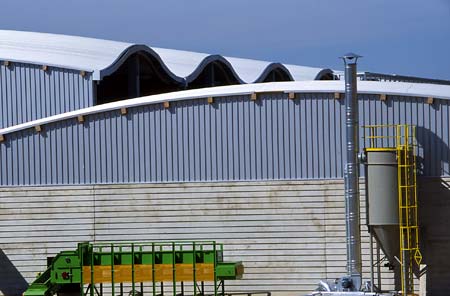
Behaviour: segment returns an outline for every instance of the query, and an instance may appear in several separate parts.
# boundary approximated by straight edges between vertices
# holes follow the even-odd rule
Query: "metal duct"
[[[350,52],[342,57],[345,64],[345,97],[346,119],[346,162],[344,174],[345,182],[346,225],[347,263],[347,272],[353,282],[353,289],[359,290],[361,286],[362,267],[361,252],[360,221],[359,173],[358,155],[359,149],[359,134],[358,113],[356,64],[359,56]]]

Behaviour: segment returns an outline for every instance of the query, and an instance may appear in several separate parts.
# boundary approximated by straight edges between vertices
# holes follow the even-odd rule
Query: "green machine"
[[[224,280],[242,279],[244,268],[241,262],[223,262],[223,245],[213,241],[187,242],[178,242],[95,243],[79,243],[77,249],[72,251],[62,251],[53,258],[50,258],[47,270],[38,276],[22,296],[50,296],[56,294],[65,294],[85,296],[119,295],[140,296],[149,293],[154,296],[168,294],[179,296],[188,293],[192,295],[225,295]]]

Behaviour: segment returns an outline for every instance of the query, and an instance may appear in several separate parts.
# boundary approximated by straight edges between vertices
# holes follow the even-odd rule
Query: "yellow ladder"
[[[417,198],[416,154],[417,150],[417,145],[415,137],[415,126],[403,125],[397,125],[396,130],[396,143],[398,167],[398,184],[399,214],[400,236],[400,260],[402,265],[401,270],[402,295],[414,294],[413,265],[414,260],[420,267],[422,256],[419,247],[418,209]]]

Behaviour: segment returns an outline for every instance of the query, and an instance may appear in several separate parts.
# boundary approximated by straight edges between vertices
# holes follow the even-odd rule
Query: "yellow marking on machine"
[[[193,264],[175,264],[175,266],[171,264],[155,264],[154,267],[155,282],[173,282],[174,269],[175,267],[175,281],[179,282],[184,281],[194,281],[194,268]],[[125,283],[133,281],[133,265],[114,265],[114,269],[112,270],[111,266],[107,265],[104,266],[99,265],[94,266],[93,275],[93,279],[94,283],[111,283],[112,281]],[[134,282],[146,282],[153,281],[153,274],[152,265],[148,264],[134,264]],[[214,281],[214,264],[197,263],[195,266],[195,281]],[[86,284],[91,284],[91,266],[83,266],[83,282]]]

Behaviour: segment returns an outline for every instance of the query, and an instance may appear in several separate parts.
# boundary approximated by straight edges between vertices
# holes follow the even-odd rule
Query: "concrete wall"
[[[38,272],[45,270],[46,258],[62,250],[75,248],[77,242],[84,241],[188,240],[216,240],[225,244],[225,259],[245,262],[246,273],[244,281],[228,282],[228,290],[269,290],[278,295],[298,295],[313,290],[321,279],[334,279],[345,274],[346,257],[343,186],[343,180],[318,180],[312,181],[235,182],[221,183],[189,183],[47,187],[0,188],[0,247],[1,251],[0,290],[4,295],[19,295]],[[363,224],[363,246],[365,279],[369,279],[368,240],[366,228]],[[385,288],[392,288],[393,274],[383,267]]]
[[[346,262],[343,185],[343,180],[306,181],[144,184],[55,187],[6,187],[0,189],[0,293],[4,295],[19,295],[33,279],[37,273],[45,269],[47,256],[51,256],[62,250],[75,248],[77,241],[184,240],[212,239],[225,243],[225,260],[242,260],[246,268],[245,280],[227,283],[230,290],[272,290],[277,295],[299,295],[315,288],[320,279],[333,279],[344,274]],[[447,295],[450,290],[450,221],[448,217],[450,210],[450,178],[440,179],[420,179],[419,209],[424,261],[428,266],[427,280],[428,294],[434,296]],[[365,279],[369,279],[368,242],[366,227],[362,221],[363,246]],[[384,288],[393,288],[393,273],[382,267]],[[362,197],[361,218],[365,218],[364,201]]]

